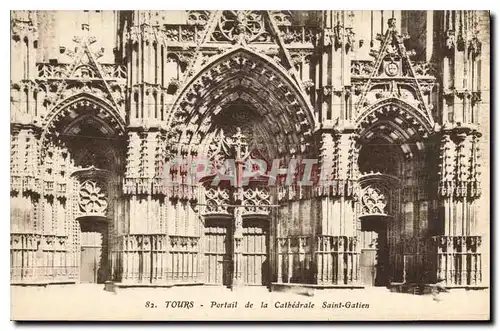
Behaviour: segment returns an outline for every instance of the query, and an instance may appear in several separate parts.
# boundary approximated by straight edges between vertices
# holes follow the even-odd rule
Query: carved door
[[[367,248],[361,250],[360,263],[361,278],[362,282],[365,286],[375,286],[375,282],[377,274],[377,269],[376,267],[377,263],[376,258],[377,254],[377,250],[374,248]]]
[[[360,243],[361,247],[360,264],[361,280],[363,285],[368,286],[375,286],[375,282],[377,275],[377,268],[378,244],[378,233],[374,231],[362,231],[360,235]]]
[[[243,260],[242,270],[244,283],[248,285],[267,285],[269,277],[269,262],[267,258],[268,254],[268,245],[267,228],[264,224],[256,222],[245,222],[244,225],[243,240],[242,244]]]
[[[205,229],[205,241],[204,245],[205,253],[205,280],[206,284],[221,285],[230,285],[232,277],[231,236],[231,232],[230,227],[222,222],[211,222],[207,220],[207,223]]]
[[[80,281],[83,283],[97,283],[101,281],[99,276],[101,272],[102,262],[101,264],[102,256],[102,248],[103,238],[102,233],[98,232],[82,232],[81,237],[81,248]]]

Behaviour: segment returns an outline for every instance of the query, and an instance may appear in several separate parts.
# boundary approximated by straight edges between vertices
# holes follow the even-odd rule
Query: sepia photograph
[[[10,315],[12,321],[440,321],[490,321],[490,11],[467,10],[218,10],[15,10],[10,12]]]

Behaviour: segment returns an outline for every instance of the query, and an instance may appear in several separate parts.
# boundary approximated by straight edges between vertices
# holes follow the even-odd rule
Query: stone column
[[[234,221],[233,244],[233,272],[232,287],[233,289],[239,287],[243,285],[242,272],[242,251],[241,253],[243,238],[242,215],[242,207],[239,206],[235,208],[234,215]]]
[[[237,185],[234,197],[235,204],[234,215],[233,242],[233,274],[232,287],[233,289],[242,285],[243,284],[242,273],[242,251],[241,253],[243,237],[243,221],[242,216],[244,207],[242,207],[244,191],[242,185],[242,175],[244,163],[241,158],[241,146],[236,143],[236,167]]]

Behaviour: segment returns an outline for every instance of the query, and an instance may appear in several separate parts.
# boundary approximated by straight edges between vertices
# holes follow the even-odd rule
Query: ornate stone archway
[[[428,241],[428,215],[436,212],[428,201],[432,199],[434,186],[429,184],[428,168],[434,166],[432,155],[434,149],[433,136],[434,130],[431,122],[425,114],[402,101],[391,98],[380,102],[360,113],[357,120],[360,153],[358,157],[360,194],[358,213],[360,225],[361,250],[369,249],[373,243],[366,239],[372,238],[378,243],[376,259],[373,266],[378,274],[376,284],[385,285],[389,282],[400,282],[423,281],[417,275],[430,275],[429,249],[425,246]],[[387,206],[385,211],[380,210],[379,213],[367,210],[365,194],[374,191],[385,190],[384,201]]]
[[[169,121],[169,126],[173,132],[173,142],[177,141],[182,149],[184,145],[198,145],[204,136],[210,129],[213,117],[225,108],[235,103],[243,103],[251,106],[262,118],[262,122],[272,129],[269,133],[281,146],[291,146],[299,153],[303,153],[310,149],[310,140],[315,126],[315,122],[311,105],[307,98],[300,88],[283,69],[261,55],[244,48],[238,48],[216,58],[207,65],[188,83],[175,102]],[[283,149],[280,154],[287,154]]]
[[[42,139],[41,137],[42,147],[49,140],[62,134],[68,133],[81,121],[91,117],[95,121],[99,122],[99,125],[103,134],[115,136],[122,136],[125,132],[125,123],[124,119],[116,109],[107,101],[94,95],[85,92],[73,95],[63,100],[53,107],[51,111],[44,118],[42,125]]]
[[[116,224],[116,218],[123,206],[120,202],[120,187],[124,164],[124,155],[123,142],[125,126],[121,117],[107,102],[95,96],[84,93],[67,98],[55,106],[44,121],[41,136],[38,163],[40,186],[41,229],[42,237],[55,237],[65,241],[65,247],[51,253],[50,246],[44,247],[45,263],[57,263],[59,268],[64,269],[66,274],[57,276],[75,282],[83,281],[104,282],[110,278],[110,261],[112,246],[109,236],[120,227]],[[85,267],[100,270],[95,276],[84,280]],[[82,253],[86,249],[92,249],[99,256],[87,256]],[[98,266],[86,266],[85,258],[98,262]],[[43,263],[37,260],[36,264]]]
[[[290,159],[294,157],[306,157],[314,152],[312,135],[316,125],[311,106],[299,87],[286,72],[268,59],[245,48],[239,48],[218,57],[199,72],[181,93],[174,105],[169,122],[171,129],[172,155],[187,161],[194,158],[213,158],[221,151],[220,144],[237,133],[235,128],[240,126],[251,156],[264,159],[270,167],[273,159],[281,159],[281,168],[286,168]],[[222,187],[209,187],[198,202],[202,207],[206,202],[218,201],[218,207],[200,208],[203,214],[210,214],[206,221],[212,224],[215,217],[219,225],[221,219],[228,220],[229,227],[219,233],[227,233],[228,240],[242,240],[242,245],[235,245],[233,263],[252,256],[261,261],[248,270],[236,268],[232,275],[246,283],[282,281],[284,273],[289,280],[302,278],[307,282],[313,273],[305,272],[312,260],[293,262],[298,253],[297,246],[312,252],[312,241],[306,244],[297,238],[312,235],[293,228],[289,221],[309,209],[310,217],[304,217],[301,221],[313,224],[316,220],[313,216],[314,208],[305,206],[314,202],[310,200],[301,202],[292,194],[281,194],[283,207],[277,208],[278,200],[277,189],[270,189],[266,183],[252,183],[242,189],[240,199],[233,200],[231,193]],[[182,173],[182,169],[176,169],[173,174],[176,182],[198,185]],[[262,246],[257,253],[244,244],[248,238],[260,242]],[[290,249],[275,253],[278,241],[287,240],[291,243]],[[205,235],[216,240],[212,225],[205,225],[209,230]],[[262,206],[276,203],[276,212]],[[298,264],[302,264],[304,273],[301,277],[297,272]],[[206,279],[223,279],[222,276],[213,275]],[[222,153],[224,158],[235,158],[229,154]],[[294,271],[289,271],[288,263],[294,266]],[[229,210],[221,205],[232,205]],[[241,217],[243,222],[235,222]],[[301,254],[301,260],[307,255]],[[286,267],[283,257],[287,260]]]

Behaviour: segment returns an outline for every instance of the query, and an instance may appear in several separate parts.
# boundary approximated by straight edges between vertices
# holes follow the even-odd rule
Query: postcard
[[[469,10],[421,11],[382,10],[362,11],[215,10],[153,11],[28,11],[11,11],[11,213],[10,256],[11,320],[126,320],[341,321],[490,320],[490,130],[490,12]]]

